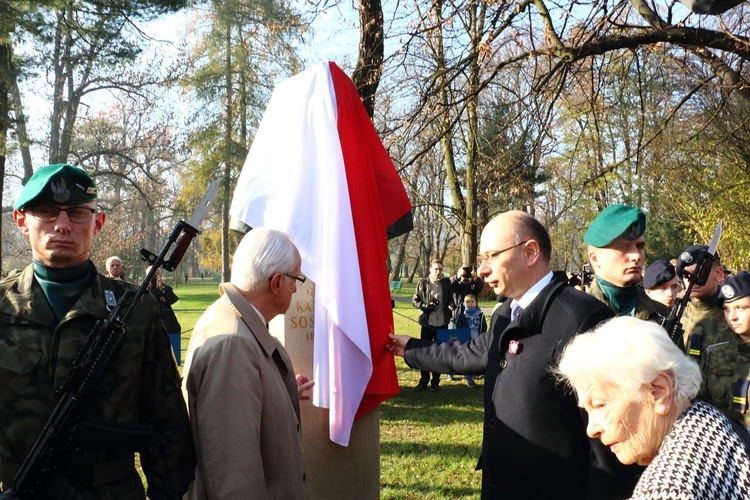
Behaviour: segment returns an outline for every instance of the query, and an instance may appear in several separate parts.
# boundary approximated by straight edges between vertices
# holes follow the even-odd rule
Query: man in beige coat
[[[305,278],[300,272],[301,260],[297,249],[285,234],[274,230],[259,228],[251,231],[242,239],[234,255],[231,281],[220,285],[221,297],[209,307],[196,324],[187,353],[183,376],[198,462],[194,481],[185,499],[216,499],[267,498],[306,499],[304,462],[300,431],[299,399],[308,399],[312,382],[302,375],[295,376],[291,361],[284,347],[268,333],[267,324],[276,315],[286,313],[298,281],[304,284]]]

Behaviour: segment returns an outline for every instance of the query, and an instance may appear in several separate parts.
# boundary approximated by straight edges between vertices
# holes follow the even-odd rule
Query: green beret
[[[82,169],[68,164],[56,164],[41,167],[34,173],[25,185],[14,205],[13,209],[20,209],[27,206],[36,205],[44,202],[61,205],[75,205],[88,202],[97,198],[97,191],[93,181]]]
[[[641,236],[645,231],[646,227],[646,220],[645,215],[639,208],[619,204],[607,207],[591,222],[584,237],[584,242],[595,247],[602,248],[608,246],[616,239],[622,237],[630,240],[634,240]]]

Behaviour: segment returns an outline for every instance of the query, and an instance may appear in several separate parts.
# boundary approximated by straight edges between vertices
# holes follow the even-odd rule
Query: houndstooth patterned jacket
[[[702,402],[695,402],[678,419],[667,435],[652,463],[645,470],[634,491],[632,499],[673,500],[685,499],[698,500],[741,500],[750,498],[750,456],[726,417],[714,407]]]

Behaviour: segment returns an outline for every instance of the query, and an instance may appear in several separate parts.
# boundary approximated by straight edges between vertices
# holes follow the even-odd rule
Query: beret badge
[[[630,226],[629,231],[629,235],[631,240],[634,240],[639,237],[641,233],[639,225],[636,221]]]
[[[686,251],[680,255],[680,259],[683,263],[688,264],[692,262],[693,258],[692,254]]]
[[[53,194],[53,200],[57,203],[63,203],[67,202],[70,197],[71,193],[67,186],[64,178],[60,178],[58,182],[52,181],[50,183],[50,188]]]
[[[735,296],[735,292],[734,288],[730,285],[723,285],[721,288],[721,293],[725,299],[731,299]]]

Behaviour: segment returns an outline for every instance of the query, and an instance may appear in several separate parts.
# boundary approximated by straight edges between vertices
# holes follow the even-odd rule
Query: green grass
[[[419,371],[408,368],[401,358],[397,358],[397,373],[401,390],[400,394],[381,405],[380,431],[381,437],[380,498],[405,500],[440,499],[475,499],[479,497],[481,485],[481,473],[474,470],[480,450],[483,414],[481,389],[468,389],[460,376],[449,382],[443,376],[439,392],[412,392],[412,387],[418,383]],[[174,308],[184,332],[182,338],[183,360],[193,326],[202,312],[219,296],[216,282],[206,282],[179,285],[175,290],[180,299]],[[418,313],[410,304],[396,301],[394,315],[394,328],[397,333],[418,337],[420,327],[415,321]],[[415,284],[404,283],[404,288],[399,295],[411,298]]]

